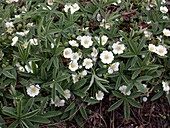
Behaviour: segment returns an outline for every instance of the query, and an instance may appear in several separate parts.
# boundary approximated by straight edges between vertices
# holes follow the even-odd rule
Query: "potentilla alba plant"
[[[116,42],[118,43],[114,43],[112,46],[114,55],[115,54],[122,54],[123,53],[125,49],[125,45],[124,44],[120,44],[120,42]]]
[[[93,67],[93,64],[91,59],[87,58],[86,57],[83,61],[83,66],[85,66],[85,69],[89,69]]]
[[[63,54],[64,57],[67,58],[71,58],[72,56],[72,49],[70,48],[65,48]]]
[[[114,59],[113,53],[110,51],[104,51],[100,54],[100,58],[102,62],[102,63],[107,64],[113,63],[112,62]]]
[[[124,86],[119,87],[119,89],[121,92],[122,93],[125,95],[130,95],[131,93],[131,91],[126,92],[127,86],[123,85]]]
[[[31,85],[28,87],[27,88],[27,93],[30,97],[34,97],[38,95],[40,92],[40,87],[37,83],[37,85]]]
[[[90,36],[82,36],[80,39],[81,44],[84,48],[88,48],[93,45],[92,37]]]
[[[102,100],[104,97],[104,93],[103,92],[99,90],[96,94],[96,99],[98,100]]]
[[[163,34],[168,37],[170,36],[170,30],[165,28],[164,30],[163,28]]]
[[[61,100],[57,95],[55,98],[55,100],[51,99],[51,104],[54,104],[56,108],[57,107],[61,107],[65,105],[65,100]]]
[[[114,72],[119,71],[119,67],[120,63],[118,62],[114,62],[116,63],[111,64],[108,69],[108,73],[111,74]]]

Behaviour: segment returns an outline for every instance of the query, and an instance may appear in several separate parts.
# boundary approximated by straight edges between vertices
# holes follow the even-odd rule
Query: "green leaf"
[[[108,93],[107,89],[103,86],[105,85],[102,85],[99,81],[95,79],[96,84],[98,85],[100,89],[101,89],[107,93]]]
[[[144,81],[148,81],[152,79],[154,77],[150,76],[140,76],[142,77],[139,77],[135,80],[137,81],[141,81],[139,82]]]
[[[108,111],[112,111],[119,107],[123,102],[123,100],[121,99],[119,100],[115,103],[109,107]]]
[[[62,112],[60,111],[49,111],[44,114],[42,116],[46,118],[50,118],[58,116],[62,114]]]
[[[135,100],[131,98],[127,98],[127,101],[133,106],[137,108],[142,108],[142,105]]]
[[[169,92],[166,96],[168,100],[169,106],[170,104],[170,94]]]
[[[73,101],[65,110],[64,112],[68,112],[69,111],[75,107],[75,103]]]
[[[64,95],[64,91],[63,88],[59,85],[61,84],[56,83],[55,86],[56,90],[64,97],[65,93]]]
[[[144,87],[142,83],[138,82],[134,82],[134,83],[138,90],[144,93],[147,91],[145,87]]]
[[[120,55],[120,56],[125,58],[129,58],[137,56],[132,52],[126,52]]]
[[[94,75],[92,75],[90,83],[86,91],[88,91],[90,89],[94,82]]]
[[[113,93],[112,91],[113,95],[117,96],[116,97],[124,99],[125,97],[125,96],[117,91],[113,91]]]
[[[41,29],[43,25],[44,19],[44,17],[42,17],[40,22],[38,26],[37,32],[38,34],[39,39],[41,34]]]
[[[25,113],[29,111],[32,107],[32,106],[34,103],[34,98],[30,98],[27,102],[24,107],[24,111],[23,109],[24,113]]]
[[[141,70],[137,70],[133,72],[131,79],[135,79],[141,72]]]
[[[33,116],[35,117],[31,117],[29,120],[32,122],[40,123],[41,124],[45,124],[50,123],[50,119],[49,121],[48,119],[41,116]]]
[[[3,114],[8,116],[12,118],[18,118],[18,117],[15,112],[15,109],[11,107],[6,107],[6,106],[2,108],[2,112]]]
[[[20,99],[17,104],[17,114],[19,118],[21,117],[22,113],[22,100]]]
[[[151,101],[157,100],[159,98],[163,95],[164,91],[160,91],[154,95],[151,99]]]
[[[136,44],[138,44],[133,42],[133,41],[128,41],[128,43],[131,49],[132,49],[132,53],[133,52],[137,55],[138,54],[138,50]]]
[[[65,74],[61,76],[59,76],[57,77],[56,82],[60,82],[65,80],[66,79],[70,77],[70,75],[69,74]]]
[[[122,78],[120,75],[117,79],[116,84],[115,90],[116,89],[117,90],[120,86]]]
[[[39,109],[35,109],[37,110],[34,110],[25,114],[22,115],[22,119],[27,119],[32,117],[36,115],[39,111]]]
[[[124,101],[124,112],[125,120],[127,121],[129,119],[130,115],[130,107],[129,103],[125,100]]]
[[[9,128],[16,128],[18,125],[18,120],[16,120],[7,127]]]
[[[134,92],[133,94],[132,92],[130,96],[127,97],[132,98],[136,98],[140,96],[142,94],[139,92]]]
[[[86,121],[88,118],[85,108],[82,106],[80,108],[80,112],[82,116]]]
[[[55,55],[53,56],[58,56],[63,52],[64,48],[65,47],[58,47],[60,48],[56,48],[55,51]]]
[[[86,84],[87,80],[86,79],[82,79],[80,80],[73,85],[73,90],[77,90],[81,88],[82,86]]]
[[[3,71],[2,73],[7,77],[12,79],[16,79],[16,77],[8,71]]]

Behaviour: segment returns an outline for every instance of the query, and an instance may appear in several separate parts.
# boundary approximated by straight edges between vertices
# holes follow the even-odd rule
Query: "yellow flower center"
[[[69,55],[70,53],[71,52],[67,51],[66,50],[65,55]]]
[[[84,44],[86,44],[87,45],[89,41],[88,40],[84,40]]]
[[[122,47],[118,46],[116,48],[118,51],[122,49],[120,48]]]
[[[32,89],[31,87],[31,92],[34,93],[36,92],[36,88],[34,86]]]
[[[104,59],[108,60],[109,59],[109,55],[105,55],[104,58]]]

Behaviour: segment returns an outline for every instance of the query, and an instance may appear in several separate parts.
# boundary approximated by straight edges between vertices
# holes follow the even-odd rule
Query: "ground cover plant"
[[[170,1],[166,0],[143,0],[139,1],[135,0],[1,0],[0,3],[0,92],[0,127],[5,128],[43,128],[86,127],[90,128],[123,127],[168,127],[170,119],[170,92],[170,76],[170,60],[169,56],[170,34]]]

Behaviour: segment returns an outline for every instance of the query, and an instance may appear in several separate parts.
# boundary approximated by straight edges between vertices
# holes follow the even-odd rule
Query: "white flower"
[[[154,52],[156,52],[156,46],[152,44],[149,44],[148,49],[149,47],[149,51]]]
[[[15,15],[15,18],[21,18],[21,15]]]
[[[5,24],[6,28],[13,28],[14,27],[13,22],[6,22]]]
[[[25,67],[25,68],[28,73],[31,73],[29,72],[33,73],[32,66],[32,61],[29,61],[27,66],[26,64]],[[38,66],[39,65],[35,64],[36,68],[38,68]]]
[[[85,58],[83,62],[83,66],[85,66],[85,69],[89,69],[93,67],[93,64],[91,59],[87,58]]]
[[[74,83],[78,82],[79,78],[80,77],[76,74],[72,74],[72,78],[73,82]]]
[[[93,47],[92,51],[93,50],[91,54],[92,57],[97,57],[98,53],[97,49],[94,47]]]
[[[7,3],[10,4],[14,1],[12,0],[6,0]]]
[[[109,66],[108,71],[109,74],[111,74],[115,71],[119,71],[119,67],[120,63],[118,62],[117,62],[113,63],[113,64]]]
[[[162,0],[161,3],[161,4],[165,4],[166,2],[166,0]]]
[[[48,5],[51,5],[49,6],[53,5],[54,0],[53,2],[53,0],[48,0]]]
[[[24,72],[25,72],[25,70],[23,66],[20,66],[18,67],[19,71]]]
[[[1,61],[4,55],[3,51],[0,49],[0,59]]]
[[[121,0],[115,0],[117,1],[111,4],[117,5],[121,3]]]
[[[29,43],[28,42],[24,42],[25,43],[21,46],[25,47],[23,48],[26,49]]]
[[[79,59],[80,58],[78,53],[76,52],[74,53],[72,53],[71,58],[72,61],[78,61]]]
[[[12,42],[11,46],[13,46],[17,43],[18,39],[18,37],[16,35],[13,39],[12,37]]]
[[[69,63],[69,69],[72,71],[76,71],[78,68],[78,63],[75,61],[73,61]]]
[[[75,3],[72,5],[71,12],[75,13],[73,12],[75,12],[79,10],[80,8],[78,4],[76,3]]]
[[[80,41],[82,36],[79,35],[79,37],[78,35],[76,39]]]
[[[163,91],[168,92],[170,91],[170,88],[168,82],[162,81]]]
[[[170,36],[170,30],[165,28],[163,31],[163,34],[166,36]]]
[[[54,107],[59,107],[64,106],[65,102],[65,100],[61,100],[57,95],[55,98],[55,100],[51,99],[51,104],[54,104],[56,106]]]
[[[101,21],[101,16],[98,12],[97,17],[97,21]]]
[[[27,26],[29,28],[33,26],[33,23],[28,23]]]
[[[70,8],[70,12],[72,7],[71,5],[65,5],[64,7],[64,11],[67,13]]]
[[[36,85],[31,85],[28,87],[27,88],[27,94],[32,97],[34,97],[39,94],[40,90],[40,86],[38,84]]]
[[[148,31],[144,31],[145,38],[146,37],[150,39],[152,35],[152,33]]]
[[[71,40],[70,39],[69,44],[74,47],[78,47],[80,45],[76,42],[78,41],[73,40]]]
[[[38,45],[38,42],[36,38],[32,38],[34,39],[30,39],[29,41],[31,45]]]
[[[148,100],[147,97],[143,97],[142,101],[143,99],[143,102],[146,102]]]
[[[102,18],[102,23],[101,21],[100,26],[107,28],[105,29],[110,29],[111,28],[111,24],[110,23],[106,23],[104,18],[103,20]]]
[[[101,38],[101,42],[103,46],[104,45],[107,43],[108,37],[105,35],[104,34]]]
[[[162,13],[167,13],[168,12],[168,8],[166,6],[162,6],[161,5],[160,10]]]
[[[104,97],[104,93],[103,92],[99,90],[97,94],[96,92],[96,99],[98,100],[102,100]]]
[[[80,77],[82,78],[87,75],[87,70],[83,70],[83,71],[79,73]]]
[[[64,96],[67,100],[70,99],[71,95],[70,90],[66,89],[64,92]]]
[[[163,55],[167,54],[167,50],[164,46],[160,45],[156,47],[156,53],[161,56],[165,56]]]
[[[90,36],[84,36],[82,37],[81,38],[81,45],[85,48],[90,48],[88,47],[92,46],[93,42],[94,41],[92,41]]]
[[[72,49],[70,48],[65,48],[63,54],[64,57],[67,58],[71,58],[72,54]]]
[[[168,16],[164,16],[162,17],[165,21],[167,19],[168,21],[169,17]]]
[[[114,43],[112,46],[114,55],[115,54],[119,54],[123,53],[123,52],[125,49],[125,45],[123,44],[118,44],[121,42],[116,42],[118,43]]]
[[[15,33],[21,36],[26,36],[29,32],[29,30],[25,30],[24,32],[17,32]]]
[[[127,86],[122,85],[124,86],[119,87],[119,89],[121,92],[122,93],[125,95],[130,95],[131,93],[131,91],[129,91],[126,93]]]
[[[51,47],[53,50],[54,46],[54,43],[51,43]]]
[[[100,54],[100,58],[102,62],[102,63],[106,64],[110,64],[114,59],[113,53],[110,51],[104,51]]]

